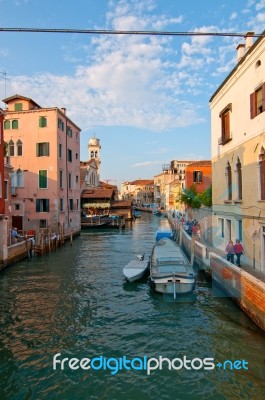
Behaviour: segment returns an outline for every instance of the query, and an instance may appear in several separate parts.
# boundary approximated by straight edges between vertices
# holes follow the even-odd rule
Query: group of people
[[[234,264],[234,258],[236,255],[236,263],[239,267],[241,266],[240,261],[240,259],[244,252],[244,249],[242,244],[239,239],[237,239],[235,245],[232,240],[230,240],[226,247],[226,250],[227,260]]]
[[[201,235],[201,230],[200,225],[196,219],[192,220],[186,221],[181,221],[183,225],[184,230],[186,231],[189,236],[196,235],[197,235],[199,239]]]

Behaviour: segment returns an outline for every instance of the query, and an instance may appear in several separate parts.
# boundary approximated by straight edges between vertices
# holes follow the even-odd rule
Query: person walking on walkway
[[[244,252],[244,250],[243,246],[240,241],[239,238],[237,241],[236,239],[236,244],[234,245],[234,249],[236,257],[236,263],[239,267],[241,266],[240,261],[241,256]]]
[[[225,252],[226,250],[227,260],[230,261],[233,265],[234,263],[234,257],[235,253],[233,241],[231,240],[230,240],[226,247]]]

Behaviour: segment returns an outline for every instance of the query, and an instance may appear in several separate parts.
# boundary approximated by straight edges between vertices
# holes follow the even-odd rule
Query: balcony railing
[[[218,140],[218,145],[223,145],[231,141],[232,139],[232,133],[230,132],[228,133],[224,136],[221,136]]]

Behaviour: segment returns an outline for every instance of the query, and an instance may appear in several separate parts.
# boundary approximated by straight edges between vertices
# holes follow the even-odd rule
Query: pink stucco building
[[[43,108],[32,99],[19,95],[15,95],[3,100],[6,105],[4,127],[4,139],[8,146],[8,155],[13,169],[11,183],[12,205],[12,224],[19,229],[26,230],[32,229],[37,231],[41,228],[49,228],[53,231],[57,230],[59,223],[66,231],[70,228],[75,231],[80,229],[80,128],[66,116],[66,109],[57,107]]]

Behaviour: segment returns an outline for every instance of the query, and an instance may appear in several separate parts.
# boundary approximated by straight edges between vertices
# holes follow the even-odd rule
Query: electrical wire
[[[265,37],[265,30],[262,34],[250,32],[245,33],[233,32],[192,32],[164,31],[140,31],[136,30],[132,31],[124,30],[110,30],[100,29],[102,30],[94,29],[75,29],[39,28],[14,28],[0,27],[0,32],[12,32],[45,33],[69,33],[86,34],[109,35],[143,35],[166,36],[204,36],[237,37],[254,37],[258,38],[261,37]]]

